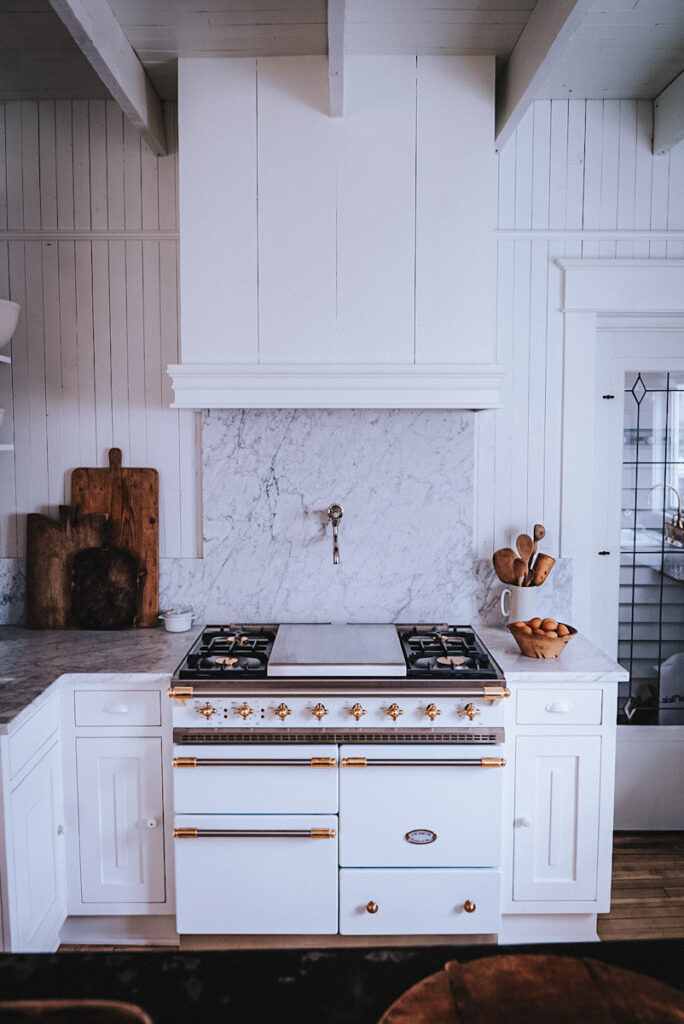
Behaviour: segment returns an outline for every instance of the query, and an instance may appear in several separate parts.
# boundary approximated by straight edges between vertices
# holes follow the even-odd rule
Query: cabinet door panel
[[[62,837],[59,833],[61,798],[61,766],[59,747],[55,744],[10,795],[11,854],[12,858],[10,877],[11,952],[44,952],[52,941],[65,916],[64,850]]]
[[[161,741],[160,737],[118,738],[109,737],[105,739],[81,737],[76,740],[82,903],[119,902],[163,902],[165,898],[164,864]]]
[[[601,739],[597,736],[570,737],[528,736],[517,739],[513,899],[518,900],[592,900],[596,898],[599,821],[600,765]]]

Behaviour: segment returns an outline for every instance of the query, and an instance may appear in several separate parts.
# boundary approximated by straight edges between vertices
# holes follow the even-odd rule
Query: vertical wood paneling
[[[68,499],[71,470],[80,465],[105,465],[108,448],[120,445],[128,464],[154,465],[161,471],[161,555],[195,557],[199,550],[197,514],[197,470],[199,451],[195,414],[169,409],[172,398],[166,365],[178,361],[178,242],[174,237],[159,239],[155,232],[177,230],[176,139],[174,109],[166,110],[171,145],[169,155],[158,160],[147,151],[144,170],[139,137],[114,102],[45,101],[0,105],[0,230],[49,232],[43,240],[0,239],[0,296],[13,298],[23,306],[12,348],[12,366],[0,365],[0,405],[7,410],[0,441],[14,441],[15,452],[0,452],[0,558],[24,555],[26,512],[43,511],[56,515],[58,505]],[[143,220],[150,237],[108,238],[106,232],[143,231]],[[60,238],[60,232],[75,231],[84,236]]]

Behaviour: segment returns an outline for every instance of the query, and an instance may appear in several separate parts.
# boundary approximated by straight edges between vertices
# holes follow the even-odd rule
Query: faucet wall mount
[[[340,558],[338,542],[338,537],[339,523],[343,515],[343,509],[341,505],[337,504],[331,504],[327,510],[328,517],[332,524],[333,534],[333,564],[336,565],[340,564]]]

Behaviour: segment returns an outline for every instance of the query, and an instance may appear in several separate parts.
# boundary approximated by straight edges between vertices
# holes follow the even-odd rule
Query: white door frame
[[[573,559],[573,624],[614,657],[614,633],[607,637],[595,609],[603,599],[593,592],[592,581],[599,557],[595,539],[595,505],[603,496],[598,494],[594,478],[594,453],[602,443],[596,407],[599,317],[620,317],[645,323],[650,316],[653,327],[671,317],[673,323],[684,314],[684,260],[605,260],[558,259],[557,264],[563,274],[564,368],[562,432],[562,470],[560,555]],[[609,558],[620,558],[614,542]],[[618,574],[611,568],[617,586]]]

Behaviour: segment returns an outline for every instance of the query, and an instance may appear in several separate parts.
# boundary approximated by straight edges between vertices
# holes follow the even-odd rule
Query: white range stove
[[[182,933],[416,934],[490,933],[498,931],[504,753],[504,705],[509,693],[498,665],[471,628],[439,624],[375,625],[258,625],[207,626],[175,673],[169,693],[174,702],[174,789],[178,930]]]

